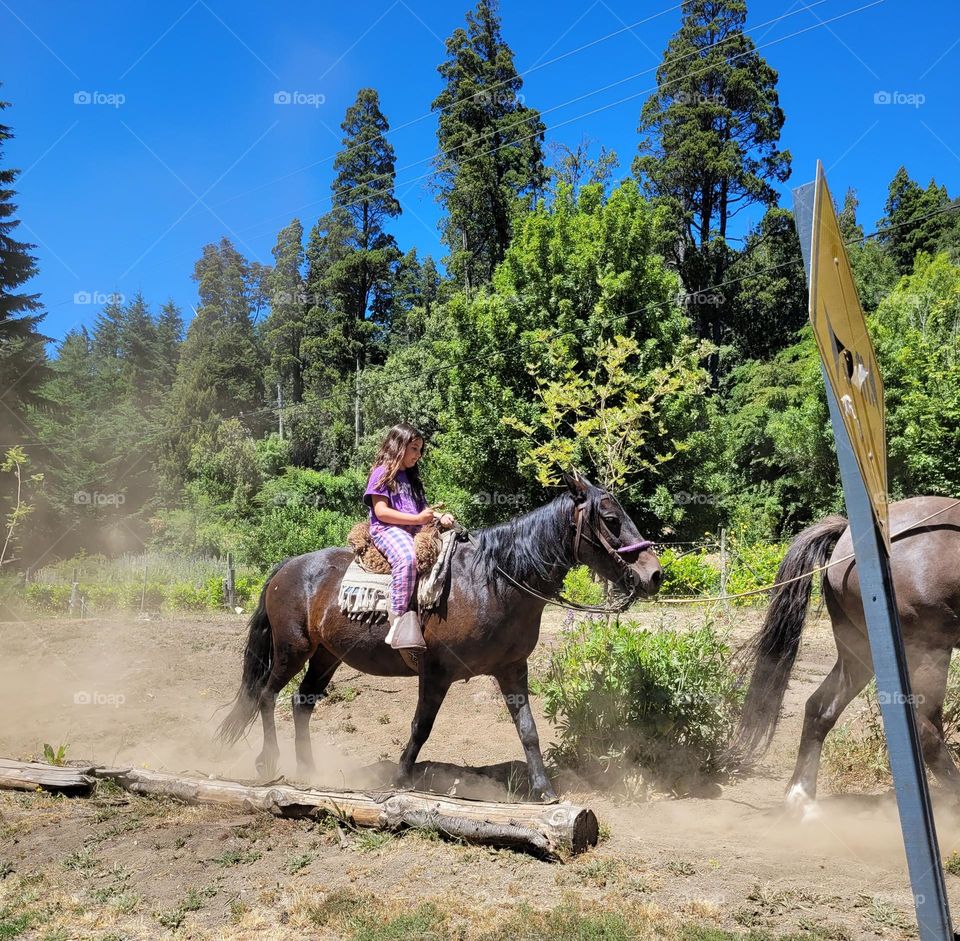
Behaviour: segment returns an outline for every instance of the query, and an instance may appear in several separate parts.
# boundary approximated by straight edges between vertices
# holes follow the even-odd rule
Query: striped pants
[[[413,596],[417,574],[417,568],[413,542],[413,534],[403,527],[371,523],[370,530],[371,541],[386,556],[391,566],[391,609],[401,613],[408,611]]]

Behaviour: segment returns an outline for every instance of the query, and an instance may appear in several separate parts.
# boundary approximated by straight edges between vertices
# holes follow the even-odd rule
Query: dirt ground
[[[755,775],[719,786],[708,796],[627,803],[561,778],[565,798],[595,809],[604,835],[599,847],[567,863],[547,862],[516,852],[457,845],[414,833],[392,836],[141,798],[101,789],[92,801],[0,791],[0,938],[139,938],[535,937],[561,934],[558,921],[537,921],[540,912],[630,912],[648,924],[651,938],[703,925],[690,939],[753,933],[752,937],[913,938],[913,907],[892,794],[832,795],[821,774],[823,817],[802,825],[783,816],[781,798],[793,765],[804,701],[833,664],[829,623],[811,619],[774,746]],[[208,616],[176,619],[0,622],[0,755],[25,759],[66,743],[67,758],[251,779],[260,742],[259,722],[247,741],[224,753],[211,740],[223,706],[235,693],[246,625],[244,617]],[[416,698],[416,679],[370,678],[344,668],[312,720],[319,785],[363,788],[392,768],[406,740]],[[523,759],[519,741],[492,679],[480,678],[453,687],[421,757],[427,786],[465,796],[512,799],[512,789],[475,769]],[[941,848],[945,856],[960,848],[960,818],[935,794]],[[647,606],[638,615],[643,623],[699,623],[703,610]],[[278,707],[282,773],[295,771],[289,703]],[[559,635],[560,612],[548,611],[533,673]],[[762,611],[733,611],[729,625],[737,638],[757,628]],[[371,911],[393,919],[390,934],[369,933]],[[525,927],[494,935],[490,924],[509,916]],[[947,875],[953,910],[960,913],[960,877]],[[541,742],[549,744],[554,730],[538,713]],[[631,938],[611,931],[565,937]]]

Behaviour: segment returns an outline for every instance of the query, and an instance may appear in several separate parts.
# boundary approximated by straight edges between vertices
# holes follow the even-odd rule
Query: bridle
[[[580,550],[581,542],[585,540],[604,552],[622,569],[626,569],[630,566],[622,556],[633,551],[639,553],[654,547],[654,542],[647,540],[621,547],[614,547],[602,532],[594,527],[591,532],[598,538],[599,542],[584,533],[584,521],[586,516],[587,502],[583,500],[575,504],[571,525],[575,532],[573,547],[573,555],[576,563],[581,565]]]

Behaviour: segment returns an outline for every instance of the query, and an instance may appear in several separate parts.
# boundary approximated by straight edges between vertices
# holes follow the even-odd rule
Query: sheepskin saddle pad
[[[342,612],[352,619],[373,621],[385,618],[389,610],[391,574],[389,562],[369,539],[369,523],[363,522],[353,527],[347,540],[355,555],[345,573],[338,594],[338,604]],[[426,526],[414,536],[414,545],[417,561],[417,597],[420,610],[426,610],[437,607],[443,595],[457,533],[452,530],[441,533],[437,526]]]

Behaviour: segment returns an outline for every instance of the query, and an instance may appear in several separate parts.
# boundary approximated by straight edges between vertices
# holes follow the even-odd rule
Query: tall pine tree
[[[638,130],[643,136],[633,169],[649,194],[668,207],[667,218],[676,221],[667,246],[688,292],[699,292],[722,281],[734,255],[727,244],[729,225],[739,212],[752,205],[774,208],[779,197],[773,184],[787,180],[790,170],[790,154],[777,146],[784,118],[777,95],[777,74],[756,51],[754,43],[745,32],[746,0],[685,0],[680,28],[669,42],[657,74],[658,89],[643,106]],[[720,344],[724,338],[725,305],[696,303],[697,324],[700,334]]]
[[[881,243],[894,260],[899,274],[910,274],[913,270],[914,258],[919,251],[934,252],[942,247],[955,222],[951,213],[940,211],[951,203],[945,187],[938,186],[932,178],[925,190],[911,178],[902,165],[889,185],[884,217],[881,222]]]
[[[20,439],[31,436],[23,422],[28,406],[44,406],[46,402],[39,389],[52,374],[47,364],[45,344],[50,338],[40,334],[38,327],[44,317],[38,295],[23,293],[19,289],[37,273],[36,259],[30,252],[35,246],[15,239],[13,233],[19,223],[14,217],[17,207],[13,201],[15,194],[13,187],[20,170],[0,166],[0,428],[11,428],[12,437]],[[8,126],[0,124],[0,159],[3,155],[3,145],[14,136]],[[0,101],[0,111],[9,106],[8,102]],[[11,443],[9,434],[4,434],[4,442]]]
[[[431,105],[438,113],[438,159],[439,200],[448,214],[443,224],[443,238],[451,253],[446,260],[448,270],[467,293],[491,279],[495,266],[502,260],[511,237],[513,221],[519,209],[528,207],[542,191],[547,178],[543,150],[544,127],[538,111],[525,106],[521,93],[522,81],[516,70],[512,51],[503,39],[496,0],[480,0],[474,10],[467,14],[467,29],[457,28],[446,42],[447,59],[438,69],[446,85]]]

